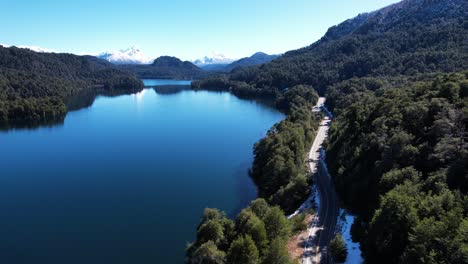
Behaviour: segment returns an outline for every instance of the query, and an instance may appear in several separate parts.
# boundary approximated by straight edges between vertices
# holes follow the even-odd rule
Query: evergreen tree
[[[247,236],[242,236],[233,241],[227,255],[227,264],[257,264],[259,260],[259,253],[256,247],[254,242],[250,236],[246,235]]]
[[[265,226],[269,240],[272,241],[277,238],[282,239],[283,241],[287,240],[291,232],[290,228],[290,224],[288,220],[285,216],[283,211],[279,207],[275,207],[271,208],[267,215],[265,217]]]
[[[224,252],[219,250],[213,241],[208,241],[200,246],[194,253],[190,260],[189,261],[190,264],[221,264],[225,263],[225,254]]]
[[[280,237],[276,238],[271,242],[266,255],[262,263],[265,264],[290,264],[294,263],[289,257],[284,241],[282,241]]]
[[[347,253],[346,243],[341,234],[337,234],[331,241],[329,246],[331,254],[336,263],[344,263],[346,260],[348,252]]]

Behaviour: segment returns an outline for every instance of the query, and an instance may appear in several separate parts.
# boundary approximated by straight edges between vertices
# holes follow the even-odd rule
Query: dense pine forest
[[[347,94],[338,91],[336,112],[340,113],[332,125],[329,141],[327,160],[340,195],[346,205],[356,211],[362,218],[353,225],[353,239],[361,242],[367,261],[373,263],[466,263],[468,256],[467,246],[468,240],[467,196],[468,186],[468,145],[466,141],[468,124],[468,72],[438,75],[425,80],[411,82],[399,80],[394,84],[376,79],[356,80],[341,84],[334,88],[343,91],[353,91]]]
[[[240,96],[267,96],[277,98],[288,98],[288,93],[297,85],[310,85],[314,90],[328,98],[327,105],[336,115],[327,144],[327,161],[343,206],[357,213],[358,219],[352,227],[353,240],[361,242],[361,248],[367,263],[468,263],[468,170],[467,166],[468,92],[468,2],[464,0],[406,0],[374,12],[360,15],[331,28],[322,39],[305,48],[289,52],[277,59],[261,66],[235,70],[231,73],[215,76],[193,83],[195,89],[228,90]],[[292,110],[285,121],[278,124],[255,147],[255,157],[252,175],[259,188],[259,195],[272,205],[279,205],[284,211],[290,211],[305,197],[299,194],[307,191],[305,183],[309,181],[307,173],[299,168],[305,163],[301,156],[310,146],[316,122],[304,112]],[[301,112],[300,120],[306,124],[295,128],[296,122],[288,122]],[[301,92],[304,101],[313,102],[308,93]],[[219,259],[211,263],[226,263]]]
[[[111,63],[89,56],[78,56],[69,54],[39,53],[26,49],[22,49],[14,47],[6,48],[0,46],[0,125],[5,126],[26,125],[63,120],[67,111],[66,102],[68,98],[81,92],[93,90],[97,92],[114,93],[133,92],[142,89],[143,85],[134,75],[117,69]]]

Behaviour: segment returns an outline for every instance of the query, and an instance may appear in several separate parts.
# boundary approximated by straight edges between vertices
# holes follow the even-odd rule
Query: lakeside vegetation
[[[289,258],[286,248],[286,242],[291,232],[291,226],[283,211],[278,207],[272,207],[263,199],[258,199],[251,202],[250,206],[242,210],[237,216],[235,220],[228,219],[225,214],[216,209],[205,209],[200,223],[197,229],[197,236],[196,241],[188,246],[187,253],[188,258],[187,262],[191,264],[205,263],[216,264],[220,264],[224,263],[235,264],[241,263],[252,264],[262,263],[266,264],[279,263],[284,264],[293,263]]]
[[[285,216],[285,211],[289,212],[295,210],[300,203],[308,197],[310,190],[310,174],[307,170],[306,163],[309,145],[311,145],[320,120],[310,110],[316,103],[318,99],[317,93],[310,87],[301,85],[290,88],[279,96],[276,102],[277,108],[287,113],[287,118],[273,126],[264,138],[257,143],[254,148],[254,162],[251,175],[259,189],[259,199],[252,202],[250,206],[237,215],[235,224],[222,213],[214,209],[206,209],[197,231],[197,240],[187,248],[187,263],[295,263],[289,258],[286,248],[287,239],[296,231],[304,228],[302,221],[288,220]],[[214,223],[207,220],[217,219],[218,227],[214,227]]]
[[[14,47],[6,48],[0,46],[0,125],[8,127],[22,124],[33,125],[63,120],[67,112],[66,99],[81,92],[94,90],[109,93],[131,93],[142,89],[143,85],[135,76],[117,69],[109,63],[91,56],[78,56],[69,54],[39,53],[26,49],[22,49]]]
[[[306,86],[295,86],[287,91],[278,98],[277,103],[277,108],[287,112],[287,118],[272,127],[265,137],[255,144],[254,149],[254,160],[251,175],[258,188],[258,193],[259,197],[264,198],[271,204],[278,205],[287,213],[293,212],[309,195],[310,191],[310,173],[306,165],[307,157],[320,122],[320,116],[311,112],[312,107],[316,104],[318,97],[317,93],[310,87]]]

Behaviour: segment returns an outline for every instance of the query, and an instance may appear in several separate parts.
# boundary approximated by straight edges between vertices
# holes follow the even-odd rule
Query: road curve
[[[328,251],[328,246],[334,235],[339,211],[337,203],[337,197],[330,177],[326,168],[322,149],[322,145],[328,134],[331,120],[328,115],[328,111],[324,111],[326,115],[321,122],[309,154],[309,165],[311,172],[314,176],[317,185],[320,198],[320,202],[318,210],[314,217],[314,219],[308,228],[309,233],[306,242],[302,259],[302,263],[306,264],[319,263],[333,263],[330,255]],[[321,97],[312,111],[317,112],[321,111],[325,102],[325,98]]]

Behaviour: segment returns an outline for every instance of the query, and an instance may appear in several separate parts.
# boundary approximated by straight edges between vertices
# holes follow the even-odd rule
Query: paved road
[[[316,138],[315,138],[311,149],[309,155],[309,159],[313,161],[309,163],[310,169],[312,174],[316,173],[316,166],[319,159],[319,151],[323,143],[323,142],[327,135],[328,129],[327,120],[330,120],[326,118],[321,121],[321,123]],[[311,195],[307,199],[295,212],[288,216],[289,219],[311,208],[314,198],[314,196],[311,187]],[[325,97],[320,97],[317,102],[316,106],[313,107],[312,112],[321,112],[325,102]]]
[[[328,253],[328,246],[330,241],[333,237],[339,211],[337,204],[336,194],[329,175],[326,169],[319,164],[324,164],[321,154],[322,145],[328,134],[331,120],[327,115],[321,122],[319,129],[309,154],[309,164],[311,172],[314,174],[320,197],[320,203],[318,211],[308,229],[309,233],[304,250],[302,261],[303,264],[322,263],[332,263],[332,260]],[[324,104],[325,98],[321,97],[312,111],[318,112]]]

